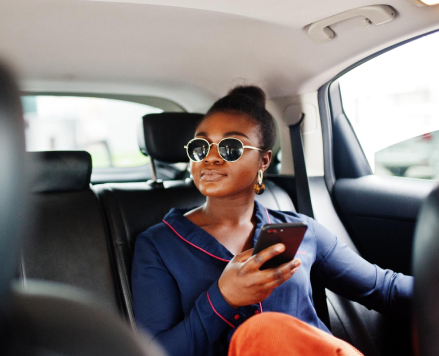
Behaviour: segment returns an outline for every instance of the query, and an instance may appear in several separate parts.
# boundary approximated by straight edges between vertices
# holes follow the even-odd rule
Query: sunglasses
[[[209,143],[206,139],[200,138],[195,138],[190,140],[186,146],[184,146],[191,161],[196,162],[201,162],[209,153],[212,145],[217,145],[217,149],[219,154],[224,161],[231,162],[235,162],[241,157],[243,153],[245,148],[262,151],[262,149],[256,147],[250,146],[245,146],[239,139],[235,138],[225,138],[221,140],[217,143]]]

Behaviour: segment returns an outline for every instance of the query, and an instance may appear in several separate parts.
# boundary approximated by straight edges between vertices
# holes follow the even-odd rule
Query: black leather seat
[[[143,355],[162,356],[163,354],[157,347],[135,336],[130,328],[122,322],[120,318],[98,306],[96,302],[91,302],[91,298],[76,290],[63,286],[44,283],[18,283],[12,288],[11,284],[19,259],[20,237],[28,235],[27,221],[32,214],[26,214],[26,207],[30,207],[23,178],[31,173],[24,168],[24,126],[20,100],[17,87],[11,75],[0,64],[0,162],[2,166],[0,174],[0,327],[1,355],[115,355],[139,356]]]
[[[101,199],[110,229],[110,235],[113,242],[119,275],[121,279],[126,304],[128,309],[132,310],[131,284],[130,280],[132,259],[136,236],[149,227],[161,221],[166,214],[172,207],[183,208],[189,208],[199,206],[205,202],[205,198],[197,189],[191,180],[182,181],[173,181],[137,183],[126,183],[95,185],[94,189]],[[144,141],[147,147],[141,147],[141,151],[150,155],[153,160],[170,163],[187,162],[188,158],[183,147],[193,137],[200,114],[177,113],[147,114],[143,119]],[[286,192],[272,182],[266,181],[266,192],[256,199],[270,209],[294,211],[294,205]],[[135,326],[133,314],[130,314],[130,319]]]
[[[31,229],[32,233],[22,251],[21,275],[24,280],[33,279],[65,283],[74,288],[87,291],[94,294],[112,310],[121,311],[123,315],[127,314],[120,295],[118,281],[115,277],[104,216],[99,200],[90,188],[91,158],[87,152],[79,151],[52,151],[48,152],[31,152],[26,154],[33,169],[31,188],[33,204],[36,212],[34,216],[35,224]]]
[[[439,355],[439,187],[436,187],[428,196],[421,209],[415,231],[412,267],[415,280],[415,290],[413,312],[413,343],[416,355],[425,356]]]

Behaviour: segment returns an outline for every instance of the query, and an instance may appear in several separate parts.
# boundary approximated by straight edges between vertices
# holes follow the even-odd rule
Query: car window
[[[376,175],[389,175],[429,179],[439,179],[439,163],[438,159],[439,141],[438,133],[439,127],[439,33],[434,33],[400,46],[362,64],[341,77],[339,81],[344,112],[349,119],[372,169]]]
[[[26,145],[28,151],[65,150],[86,150],[92,155],[93,169],[110,168],[123,168],[140,166],[149,162],[149,158],[142,155],[138,149],[137,132],[142,116],[149,113],[158,113],[164,111],[159,108],[147,105],[126,101],[102,98],[88,97],[35,95],[22,96],[26,126]]]

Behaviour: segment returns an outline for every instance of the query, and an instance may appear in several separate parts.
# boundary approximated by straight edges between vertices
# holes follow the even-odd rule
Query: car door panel
[[[353,179],[347,178],[337,180],[334,186],[333,194],[337,205],[356,245],[362,255],[371,262],[376,264],[383,268],[388,268],[410,275],[411,269],[412,238],[416,220],[421,203],[434,186],[435,182],[422,180],[393,177],[380,177],[371,175]]]

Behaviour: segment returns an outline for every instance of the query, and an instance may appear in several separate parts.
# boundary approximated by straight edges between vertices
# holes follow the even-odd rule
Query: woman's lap
[[[240,326],[233,335],[230,345],[229,352],[229,356],[243,356],[250,355],[255,356],[278,355],[292,355],[347,356],[358,356],[362,354],[351,345],[323,331],[297,319],[287,314],[272,312],[267,312],[254,316]]]

